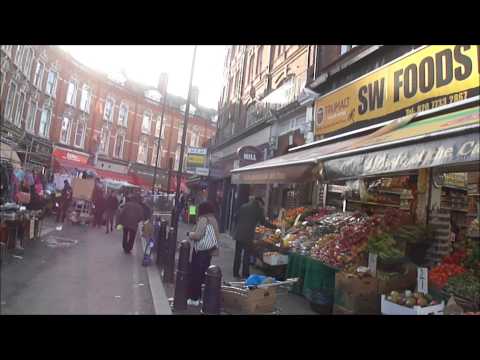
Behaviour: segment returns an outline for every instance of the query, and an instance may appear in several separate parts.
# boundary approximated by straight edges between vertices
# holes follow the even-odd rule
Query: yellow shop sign
[[[445,105],[479,95],[480,80],[479,75],[479,45],[432,45],[417,49],[359,78],[318,99],[315,103],[315,119],[316,135],[324,135],[343,129],[368,125]]]

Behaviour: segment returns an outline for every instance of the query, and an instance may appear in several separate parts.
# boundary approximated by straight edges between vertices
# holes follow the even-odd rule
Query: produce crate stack
[[[450,212],[443,210],[438,210],[434,212],[433,211],[430,223],[434,229],[434,241],[432,245],[428,250],[426,260],[429,267],[433,266],[439,263],[443,257],[447,256],[451,252],[450,235]]]

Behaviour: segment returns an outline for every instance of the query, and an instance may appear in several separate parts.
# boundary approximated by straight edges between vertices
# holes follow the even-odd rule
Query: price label
[[[377,254],[371,253],[369,253],[368,263],[368,267],[370,272],[374,277],[376,276],[377,266]]]
[[[417,286],[418,292],[426,294],[428,293],[428,268],[424,267],[418,267],[417,270]]]
[[[29,233],[29,239],[33,239],[34,237],[34,230],[35,220],[33,219],[30,220]]]

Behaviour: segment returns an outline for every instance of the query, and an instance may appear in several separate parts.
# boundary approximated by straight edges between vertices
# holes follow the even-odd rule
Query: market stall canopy
[[[92,170],[96,172],[96,169],[91,165],[87,163],[88,164],[83,164],[76,161],[64,159],[62,159],[54,157],[56,168],[61,168],[67,170],[77,169],[80,170]]]
[[[341,180],[375,175],[397,173],[424,168],[463,164],[467,166],[474,164],[478,166],[480,149],[479,144],[479,107],[474,107],[406,124],[395,130],[387,132],[380,136],[370,136],[337,153],[321,157],[324,162],[325,177],[329,180]]]
[[[324,146],[311,148],[304,150],[283,155],[262,162],[232,170],[232,183],[237,184],[261,184],[284,183],[299,183],[311,181],[315,178],[316,166],[318,159],[323,155],[336,152],[348,147],[359,139],[352,139],[330,144]]]
[[[14,167],[20,167],[21,165],[21,161],[16,151],[14,150],[13,150],[11,146],[2,142],[1,144],[0,142],[0,156],[1,160],[5,160],[11,162]]]
[[[140,187],[135,185],[128,183],[130,182],[123,181],[119,181],[108,179],[107,180],[103,180],[103,183],[109,188],[111,188],[115,190],[118,190],[124,187],[129,188],[138,188]]]

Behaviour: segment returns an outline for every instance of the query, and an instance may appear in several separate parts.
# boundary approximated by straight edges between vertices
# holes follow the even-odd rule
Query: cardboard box
[[[276,300],[276,290],[274,287],[253,289],[253,290],[230,287],[222,287],[222,302],[224,311],[233,314],[268,314],[274,311]]]
[[[443,315],[445,305],[443,300],[441,304],[424,307],[416,306],[412,308],[404,306],[391,302],[386,299],[385,295],[381,295],[381,313],[384,315]]]
[[[379,314],[378,280],[372,277],[358,278],[342,272],[336,273],[335,284],[335,288],[334,305],[355,314]]]
[[[94,179],[85,179],[75,178],[74,177],[72,186],[73,192],[73,198],[75,199],[88,200],[88,201],[92,200],[93,193],[95,185],[95,183]]]

